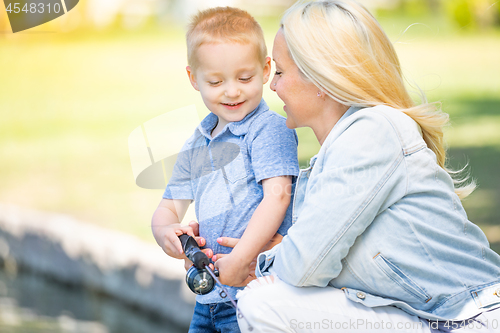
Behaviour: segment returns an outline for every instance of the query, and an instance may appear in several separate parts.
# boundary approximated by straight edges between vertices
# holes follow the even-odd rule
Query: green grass
[[[43,34],[0,36],[0,201],[48,211],[67,213],[85,221],[134,234],[149,241],[153,241],[149,228],[150,218],[161,197],[162,191],[139,189],[134,182],[128,152],[128,136],[132,130],[153,117],[190,104],[196,104],[201,118],[207,112],[198,93],[192,89],[185,73],[185,53],[182,30],[176,29],[139,32],[78,32],[62,34]],[[462,166],[469,160],[473,177],[478,179],[480,187],[464,204],[472,221],[486,227],[498,224],[500,216],[496,207],[500,201],[500,179],[498,173],[500,149],[500,66],[498,62],[500,39],[497,33],[463,36],[451,33],[436,33],[436,26],[428,32],[410,30],[401,37],[399,33],[408,26],[408,22],[395,20],[385,22],[392,40],[399,39],[396,45],[406,75],[427,92],[430,100],[442,100],[444,111],[451,113],[452,125],[447,131],[453,165]],[[319,147],[310,129],[299,129],[300,142],[299,155],[301,166],[306,166]],[[282,102],[266,87],[264,96],[272,108],[282,113]],[[270,20],[266,26],[266,38],[270,50],[277,20]]]

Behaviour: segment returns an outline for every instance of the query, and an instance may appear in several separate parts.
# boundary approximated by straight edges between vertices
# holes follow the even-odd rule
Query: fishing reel
[[[210,260],[200,249],[196,241],[193,237],[186,234],[179,236],[183,250],[188,259],[192,261],[194,265],[187,271],[186,278],[186,282],[191,291],[196,294],[203,295],[212,291],[217,283],[213,275],[218,276],[218,270],[214,270],[213,274],[209,267]]]
[[[244,318],[248,325],[248,330],[253,332],[253,327],[246,318],[238,307],[235,301],[228,292],[226,288],[222,285],[218,279],[219,274],[217,270],[212,271],[209,266],[210,260],[200,249],[196,241],[193,237],[186,234],[179,236],[183,250],[188,259],[192,261],[194,265],[189,269],[186,275],[186,282],[188,286],[195,294],[203,295],[212,291],[217,283],[218,283],[221,289],[220,296],[223,298],[229,297],[230,300],[237,313],[238,318]]]

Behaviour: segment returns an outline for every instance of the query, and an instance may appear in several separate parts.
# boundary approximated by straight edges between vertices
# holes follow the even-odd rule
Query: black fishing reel
[[[179,236],[183,250],[188,259],[192,261],[194,265],[188,270],[186,277],[186,282],[188,286],[195,294],[203,295],[212,291],[217,283],[218,283],[222,290],[219,295],[223,298],[229,297],[230,300],[234,308],[236,309],[238,318],[244,318],[248,325],[248,330],[253,332],[253,327],[244,316],[234,300],[228,292],[226,288],[222,285],[218,279],[218,270],[212,271],[209,266],[210,260],[200,249],[196,241],[193,237],[186,234]]]
[[[210,262],[209,258],[201,251],[195,239],[187,234],[179,236],[184,252],[188,259],[192,261],[194,265],[187,271],[186,278],[186,282],[189,288],[196,294],[203,295],[209,293],[214,289],[216,282],[208,270],[210,269],[208,266]],[[218,271],[215,270],[213,275],[218,276]]]

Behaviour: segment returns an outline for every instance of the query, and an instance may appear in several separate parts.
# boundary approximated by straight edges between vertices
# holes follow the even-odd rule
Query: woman
[[[257,276],[270,275],[251,282],[239,296],[239,307],[257,332],[335,331],[424,332],[460,331],[494,332],[500,326],[500,296],[500,257],[490,249],[486,237],[479,228],[468,220],[460,201],[475,188],[453,180],[453,172],[446,169],[442,128],[449,118],[432,104],[415,105],[405,88],[398,59],[392,45],[378,23],[366,9],[355,2],[338,0],[298,3],[286,12],[274,42],[273,55],[277,70],[270,87],[284,102],[288,128],[311,126],[322,148],[297,180],[293,211],[294,224],[278,246],[258,256]],[[246,321],[239,319],[242,332],[248,328]],[[222,244],[231,245],[236,240],[224,239]]]

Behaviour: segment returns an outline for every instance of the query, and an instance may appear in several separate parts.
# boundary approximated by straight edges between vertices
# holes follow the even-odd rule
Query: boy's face
[[[262,97],[263,85],[268,81],[271,67],[270,58],[266,58],[265,65],[259,61],[255,47],[250,44],[223,43],[203,44],[198,48],[196,55],[198,62],[198,66],[194,72],[188,65],[187,73],[194,88],[199,91],[207,108],[219,118],[218,129],[230,122],[240,121],[258,106]]]

